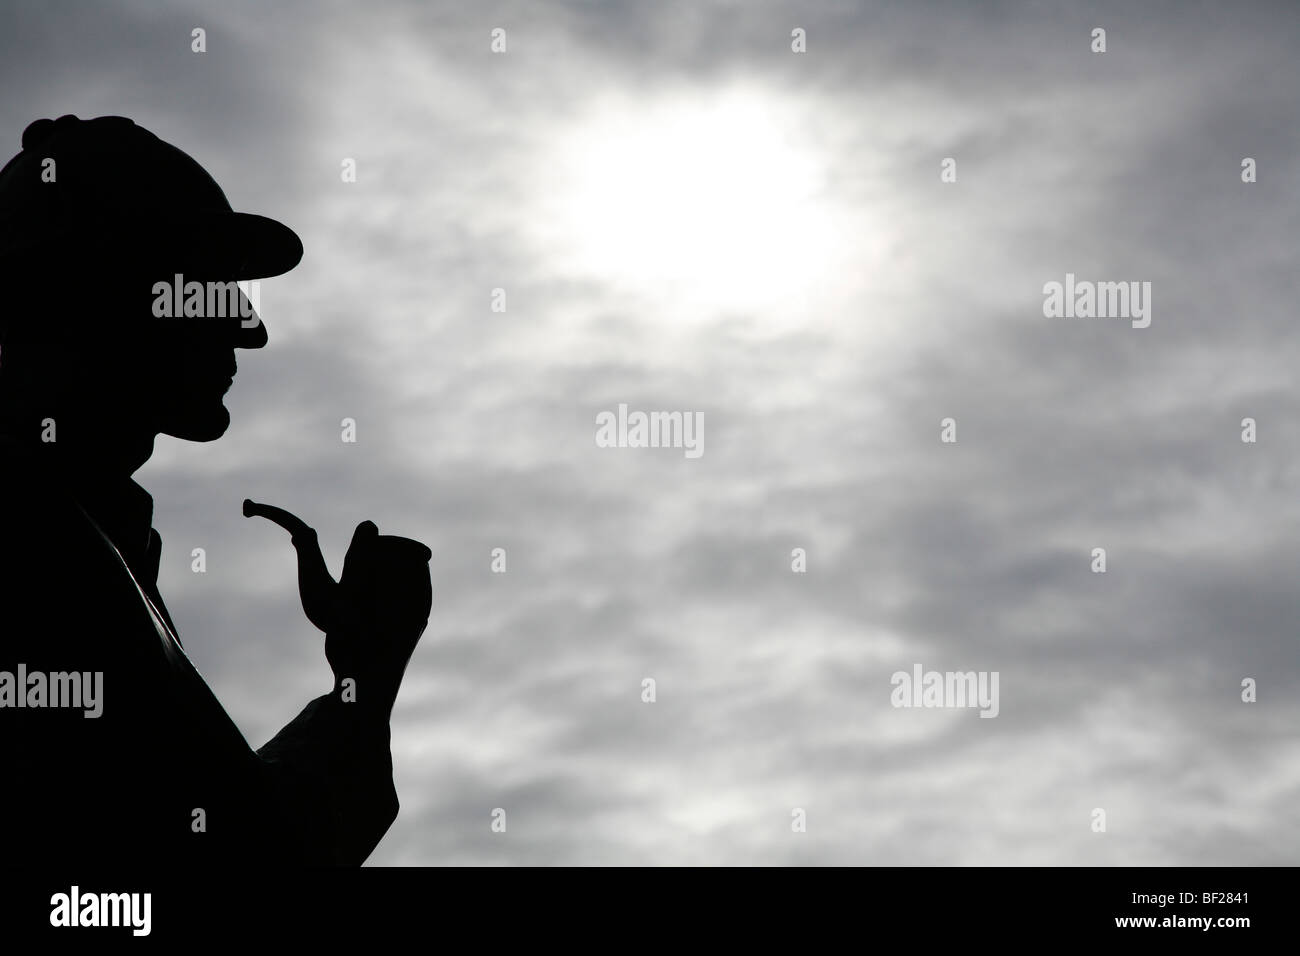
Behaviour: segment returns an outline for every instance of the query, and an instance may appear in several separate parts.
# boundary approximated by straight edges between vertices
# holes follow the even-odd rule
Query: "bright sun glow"
[[[834,248],[833,217],[821,193],[822,175],[815,152],[759,98],[731,95],[711,100],[603,107],[575,124],[572,134],[561,138],[550,175],[545,234],[550,261],[566,271],[674,305],[686,319],[717,312],[799,310],[814,285],[825,277]]]

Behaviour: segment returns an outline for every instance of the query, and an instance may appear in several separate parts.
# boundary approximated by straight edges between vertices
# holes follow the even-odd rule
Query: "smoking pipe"
[[[378,701],[382,713],[390,710],[407,663],[427,624],[432,600],[429,568],[432,552],[423,543],[409,538],[379,534],[376,524],[368,520],[358,524],[344,560],[342,575],[337,582],[330,576],[314,529],[287,510],[245,499],[242,514],[267,518],[289,532],[298,556],[298,586],[303,609],[311,623],[326,634],[325,653],[338,681],[351,676],[368,687],[367,699]]]
[[[281,508],[244,499],[242,508],[244,517],[265,517],[291,533],[291,542],[298,554],[298,580],[300,597],[305,614],[311,623],[325,633],[339,618],[340,586],[329,573],[315,530],[295,515]]]
[[[344,624],[351,605],[364,602],[366,594],[390,584],[389,600],[414,613],[422,608],[424,620],[428,615],[428,563],[432,556],[430,549],[419,541],[399,536],[380,535],[374,522],[365,521],[358,525],[346,557],[340,581],[336,582],[329,573],[315,530],[295,515],[281,508],[244,499],[243,515],[265,517],[290,532],[292,543],[298,553],[298,579],[300,596],[306,616],[316,627],[325,632]]]

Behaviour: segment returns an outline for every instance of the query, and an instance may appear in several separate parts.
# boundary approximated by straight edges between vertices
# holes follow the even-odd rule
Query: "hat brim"
[[[301,241],[293,230],[276,220],[248,212],[196,212],[181,218],[144,216],[130,223],[86,222],[76,233],[44,237],[41,241],[0,257],[0,273],[10,277],[88,268],[165,274],[180,273],[188,277],[230,280],[254,280],[285,274],[299,264],[304,253]]]
[[[296,233],[279,221],[256,214],[232,212],[224,213],[198,214],[179,226],[187,251],[196,263],[210,263],[224,275],[237,280],[263,279],[284,274],[298,265],[303,256],[303,246]]]

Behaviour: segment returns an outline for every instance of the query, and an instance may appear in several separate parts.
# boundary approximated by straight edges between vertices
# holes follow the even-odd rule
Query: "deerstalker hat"
[[[283,274],[299,263],[304,249],[297,235],[285,225],[268,217],[234,211],[219,185],[195,159],[124,117],[108,116],[85,120],[68,114],[55,120],[37,119],[23,133],[22,150],[0,170],[0,279],[13,286],[35,275],[46,277],[92,269],[106,274],[123,272],[171,282],[176,275],[203,280],[252,280]],[[251,348],[266,342],[260,318],[252,328],[246,320],[239,338]]]

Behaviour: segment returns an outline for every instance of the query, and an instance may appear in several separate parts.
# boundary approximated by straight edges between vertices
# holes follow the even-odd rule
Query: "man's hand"
[[[407,663],[428,621],[432,599],[429,569],[430,549],[415,540],[379,534],[375,523],[365,520],[357,526],[344,563],[334,619],[326,634],[326,656],[335,676],[335,691],[365,710],[387,717],[392,707]],[[343,681],[353,681],[349,695]]]

